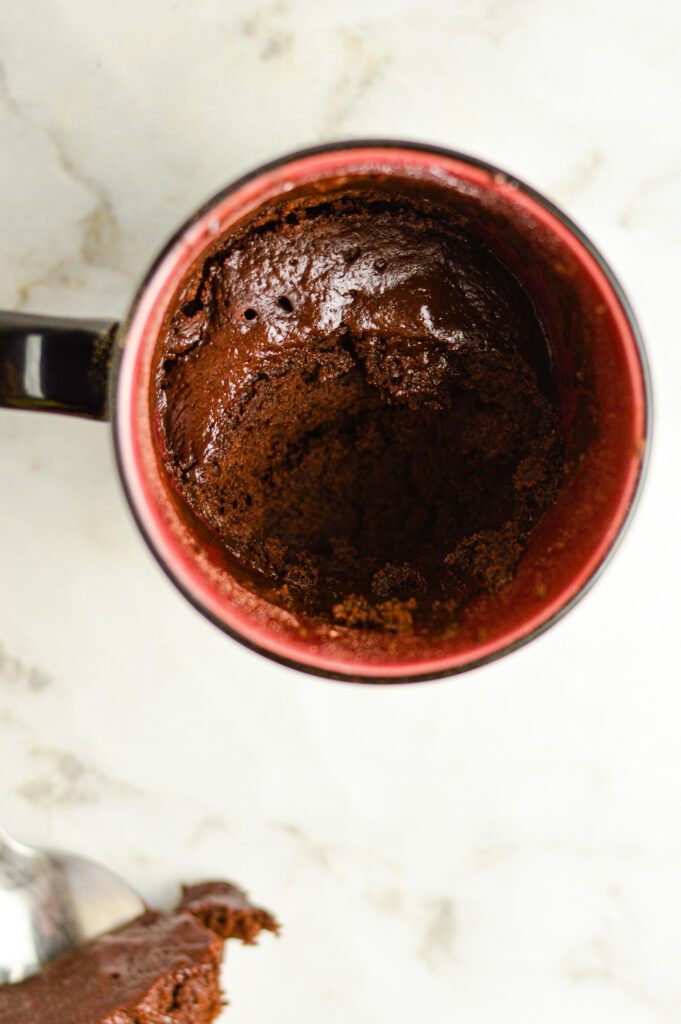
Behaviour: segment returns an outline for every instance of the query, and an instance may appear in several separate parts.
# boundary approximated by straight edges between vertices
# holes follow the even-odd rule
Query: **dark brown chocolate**
[[[182,887],[182,896],[178,910],[190,913],[206,927],[224,939],[237,938],[246,944],[253,944],[262,930],[278,932],[278,925],[274,917],[265,909],[256,907],[251,904],[243,891],[228,882],[206,882]]]
[[[224,941],[235,936],[251,944],[262,928],[277,932],[277,921],[266,911],[251,905],[242,891],[227,883],[214,882],[185,888],[180,905],[173,914],[152,910],[113,932],[76,947],[45,967],[41,972],[17,984],[0,986],[0,1024],[179,1024],[210,1024],[224,1004],[220,987],[220,970]]]
[[[475,593],[496,590],[511,578],[532,527],[558,493],[562,470],[550,349],[529,297],[491,250],[433,204],[367,193],[319,200],[299,199],[275,207],[240,229],[190,275],[166,321],[157,355],[156,400],[169,472],[187,504],[237,560],[253,570],[274,601],[351,626],[405,631],[437,608],[450,616]]]

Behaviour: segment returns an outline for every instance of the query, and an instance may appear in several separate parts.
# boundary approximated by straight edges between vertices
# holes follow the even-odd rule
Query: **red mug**
[[[381,682],[413,681],[451,675],[489,662],[532,640],[565,614],[588,589],[610,557],[631,514],[644,476],[650,425],[650,383],[641,336],[634,315],[611,269],[583,233],[555,206],[524,183],[477,159],[436,147],[397,141],[348,141],[301,151],[255,169],[212,198],[173,235],[149,269],[123,323],[68,320],[9,313],[0,316],[0,405],[53,410],[112,420],[119,473],[134,517],[151,550],[172,581],[201,612],[232,637],[276,661],[318,675],[352,681]],[[546,512],[532,532],[513,579],[494,594],[478,595],[464,610],[455,630],[394,634],[346,627],[290,611],[273,603],[232,573],[219,546],[192,528],[178,506],[158,444],[153,403],[152,361],[164,316],[187,272],[219,237],[278,198],[352,180],[384,182],[425,191],[467,218],[522,284],[544,323],[549,324],[565,445],[576,467],[555,505]]]

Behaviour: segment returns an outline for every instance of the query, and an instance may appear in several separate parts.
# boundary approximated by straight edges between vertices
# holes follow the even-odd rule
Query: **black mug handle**
[[[0,406],[65,413],[103,420],[108,418],[109,371],[115,333],[118,325],[111,321],[53,317],[0,311]]]

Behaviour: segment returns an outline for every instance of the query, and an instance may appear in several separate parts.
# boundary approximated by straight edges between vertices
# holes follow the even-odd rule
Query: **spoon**
[[[75,855],[38,849],[19,843],[0,827],[0,983],[19,981],[36,972],[47,963],[76,944],[123,924],[144,912],[145,903],[123,880],[102,866]]]

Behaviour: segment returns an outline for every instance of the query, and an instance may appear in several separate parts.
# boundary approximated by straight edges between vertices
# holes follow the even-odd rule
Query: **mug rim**
[[[475,156],[423,142],[374,137],[335,141],[295,150],[258,165],[228,184],[207,200],[183,222],[160,249],[143,277],[118,334],[113,372],[111,401],[115,456],[125,495],[136,523],[147,545],[166,575],[193,606],[223,632],[255,652],[283,665],[315,676],[347,682],[394,684],[447,678],[483,666],[509,654],[535,639],[559,621],[589,592],[618,548],[639,502],[649,462],[652,425],[652,383],[641,330],[628,298],[609,264],[581,228],[548,198],[516,176]],[[508,642],[503,642],[489,653],[449,666],[444,665],[433,670],[400,672],[393,662],[370,673],[354,671],[301,660],[277,649],[277,640],[272,638],[272,646],[265,646],[225,621],[185,585],[160,551],[137,504],[128,475],[122,432],[122,415],[133,402],[121,403],[121,369],[128,330],[158,271],[188,233],[225,200],[248,184],[286,166],[308,158],[338,152],[393,149],[441,157],[477,170],[532,200],[555,218],[584,249],[604,276],[623,315],[632,338],[640,372],[643,406],[643,417],[640,438],[642,449],[636,477],[632,484],[627,506],[613,535],[597,561],[572,595],[563,601],[561,593],[557,599],[560,603],[554,611],[530,630]],[[414,659],[427,665],[427,656]]]

